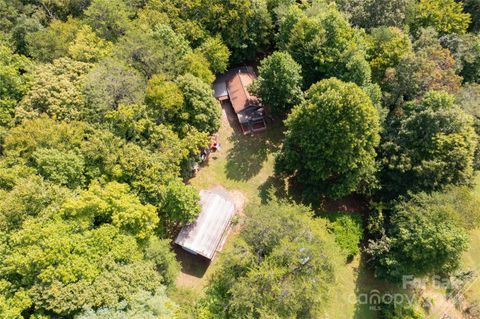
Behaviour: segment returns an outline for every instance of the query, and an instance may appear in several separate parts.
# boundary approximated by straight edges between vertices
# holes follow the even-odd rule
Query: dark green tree
[[[259,67],[259,74],[258,78],[249,89],[260,98],[265,105],[270,108],[271,112],[276,115],[285,115],[293,106],[298,104],[303,99],[303,93],[301,89],[302,85],[301,66],[295,62],[288,53],[276,51],[270,56],[262,60]]]
[[[420,276],[452,272],[458,267],[462,254],[468,246],[468,234],[467,230],[478,225],[480,215],[478,198],[474,196],[468,188],[455,188],[443,193],[434,193],[430,195],[422,193],[413,196],[410,200],[397,203],[393,208],[384,236],[376,241],[371,241],[367,250],[371,257],[370,262],[374,268],[377,276],[394,281],[401,281],[403,276]]]
[[[376,154],[375,150],[380,140],[380,122],[378,112],[365,92],[353,83],[346,83],[336,79],[329,79],[320,82],[312,86],[307,92],[305,101],[294,108],[285,123],[287,128],[284,145],[276,160],[276,172],[288,176],[294,176],[298,183],[306,185],[310,191],[335,197],[341,197],[356,191],[366,190],[374,184],[376,167],[375,160]]]
[[[385,133],[381,148],[383,193],[388,197],[404,194],[410,191],[414,192],[439,190],[450,184],[467,184],[471,182],[473,175],[473,161],[478,138],[473,127],[473,119],[454,104],[454,97],[444,92],[429,92],[421,102],[408,104],[404,115],[394,120]]]

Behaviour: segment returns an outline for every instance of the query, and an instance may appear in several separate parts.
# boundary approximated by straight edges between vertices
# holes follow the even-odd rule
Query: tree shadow
[[[275,175],[274,175],[267,178],[267,179],[263,184],[258,187],[259,194],[262,204],[266,204],[270,200],[273,198],[286,199],[288,198],[288,193],[287,193],[285,180]]]
[[[234,112],[229,106],[224,106],[231,126],[234,128],[234,133],[228,138],[232,146],[227,154],[227,162],[225,168],[227,178],[237,181],[246,181],[255,176],[259,173],[268,157],[272,153],[278,150],[283,137],[283,126],[281,122],[269,122],[266,131],[252,135],[244,135],[240,131],[239,125],[236,119],[230,113]]]

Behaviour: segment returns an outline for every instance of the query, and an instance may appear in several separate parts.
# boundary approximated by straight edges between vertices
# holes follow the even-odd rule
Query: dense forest
[[[0,317],[6,319],[31,318],[99,319],[224,318],[298,319],[323,318],[337,282],[338,269],[360,254],[366,257],[366,266],[376,279],[399,286],[405,276],[425,277],[437,274],[450,278],[461,270],[461,256],[469,248],[469,232],[480,227],[480,196],[474,193],[476,170],[480,169],[480,0],[0,0]],[[211,92],[216,75],[241,65],[254,65],[259,76],[248,89],[259,98],[274,120],[283,124],[281,145],[275,151],[272,177],[285,183],[282,190],[269,189],[266,203],[249,202],[240,230],[218,258],[215,270],[201,294],[187,302],[175,296],[177,275],[181,267],[172,248],[172,240],[181,227],[194,221],[200,212],[198,189],[189,183],[201,151],[221,126],[222,108]],[[426,318],[428,307],[418,304],[382,304],[376,316],[381,319]],[[367,212],[355,214],[327,213],[319,203],[355,195],[368,205]],[[480,318],[480,304],[472,303],[465,318]]]

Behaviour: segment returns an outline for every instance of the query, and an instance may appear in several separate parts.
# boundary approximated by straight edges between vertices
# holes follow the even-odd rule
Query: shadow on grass
[[[236,117],[233,113],[231,106],[223,105],[230,123],[234,129],[234,133],[228,138],[233,147],[228,151],[227,157],[227,161],[225,169],[227,178],[237,181],[246,181],[255,176],[259,173],[268,157],[272,153],[278,150],[283,137],[283,127],[280,121],[273,123],[267,123],[268,127],[266,131],[253,135],[243,135],[240,130]]]
[[[198,255],[194,255],[186,251],[175,244],[174,249],[176,256],[177,261],[181,264],[181,272],[197,278],[203,278],[207,270],[210,265],[210,261],[203,257]]]

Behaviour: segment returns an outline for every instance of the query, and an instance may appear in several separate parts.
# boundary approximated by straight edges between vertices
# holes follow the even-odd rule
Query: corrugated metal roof
[[[219,190],[215,191],[210,191],[202,190],[200,193],[201,212],[194,223],[183,227],[176,239],[175,243],[181,246],[188,251],[201,255],[209,259],[212,259],[235,212],[235,206],[233,202],[226,191]]]

